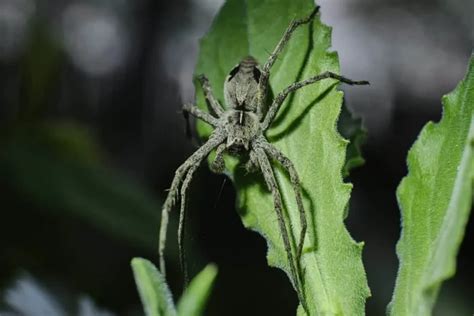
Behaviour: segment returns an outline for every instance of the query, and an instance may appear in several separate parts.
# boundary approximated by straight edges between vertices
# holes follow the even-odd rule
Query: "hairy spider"
[[[225,169],[223,154],[227,152],[233,155],[249,154],[246,166],[248,170],[259,168],[272,195],[279,226],[291,273],[300,301],[303,302],[299,264],[302,252],[307,227],[305,211],[301,194],[301,188],[298,174],[291,160],[267,141],[265,134],[276,115],[281,105],[289,94],[303,87],[321,80],[331,78],[352,85],[366,85],[368,81],[354,81],[331,72],[326,72],[292,84],[287,87],[276,96],[267,111],[265,102],[269,83],[270,70],[277,57],[289,40],[294,30],[300,26],[311,21],[318,12],[319,7],[315,7],[311,14],[305,18],[292,21],[266,62],[261,68],[253,57],[249,56],[245,58],[231,70],[224,83],[224,93],[226,108],[222,107],[214,95],[208,79],[203,75],[198,77],[206,98],[215,116],[205,112],[191,104],[184,105],[183,111],[190,114],[214,127],[213,131],[206,143],[198,149],[177,169],[165,202],[163,206],[160,233],[159,251],[161,272],[165,275],[164,251],[169,213],[180,193],[181,206],[178,233],[178,239],[181,265],[186,283],[187,279],[186,264],[183,249],[183,245],[186,193],[194,172],[211,151],[216,150],[216,158],[211,164],[211,170],[221,174]],[[283,214],[283,203],[276,179],[269,159],[278,161],[288,173],[294,192],[300,217],[301,230],[297,247],[295,261],[288,231]]]

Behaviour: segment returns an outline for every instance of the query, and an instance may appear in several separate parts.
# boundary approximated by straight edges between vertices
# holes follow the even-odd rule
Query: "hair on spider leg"
[[[266,48],[264,48],[264,51],[267,53],[267,57],[271,55],[273,53]],[[277,60],[281,61],[281,58],[277,56],[276,59]]]
[[[216,198],[213,206],[213,210],[216,210],[221,197],[225,186],[227,182],[227,178],[228,177],[224,176],[222,182],[222,183],[218,192],[218,194]]]

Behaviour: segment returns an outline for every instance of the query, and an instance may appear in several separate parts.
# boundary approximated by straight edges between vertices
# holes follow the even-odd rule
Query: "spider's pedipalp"
[[[300,232],[300,238],[298,243],[297,256],[297,262],[299,263],[302,255],[305,237],[307,229],[307,225],[306,214],[304,207],[302,196],[302,190],[298,174],[291,160],[275,147],[266,141],[262,141],[261,146],[270,157],[278,161],[288,173],[290,177],[290,181],[294,192],[300,218],[301,231]]]
[[[214,127],[218,127],[219,123],[218,119],[214,117],[210,114],[206,112],[203,111],[194,105],[189,103],[187,103],[183,105],[183,112],[184,112],[188,113],[201,120],[209,124]]]
[[[216,155],[215,159],[211,162],[210,167],[211,171],[215,173],[220,174],[224,172],[225,168],[224,156],[224,152],[227,148],[225,143],[223,143],[218,146],[216,150]]]
[[[179,192],[179,186],[187,172],[192,166],[198,166],[205,157],[215,148],[225,140],[226,136],[225,130],[221,129],[215,129],[207,142],[198,149],[177,169],[167,196],[162,208],[161,222],[160,226],[159,243],[160,270],[164,277],[166,274],[166,270],[164,258],[164,253],[166,242],[167,227],[169,220],[169,213],[174,205],[176,197]]]
[[[258,90],[258,106],[263,107],[264,105],[268,87],[268,82],[270,74],[270,70],[276,60],[278,56],[281,52],[290,39],[294,31],[300,26],[308,23],[313,20],[315,16],[318,12],[320,7],[316,6],[310,14],[306,17],[302,19],[297,20],[293,20],[287,28],[285,32],[272,53],[264,65],[262,69],[262,73],[260,78]]]
[[[204,93],[206,99],[208,100],[209,104],[216,115],[220,117],[224,112],[224,110],[222,106],[214,95],[213,92],[212,88],[209,82],[209,80],[206,76],[202,74],[197,77],[197,78],[200,83]]]
[[[301,285],[299,271],[294,259],[288,230],[284,219],[282,198],[280,192],[276,179],[269,160],[263,148],[258,146],[252,150],[256,157],[261,170],[268,188],[272,195],[275,209],[279,225],[290,270],[296,291],[299,299],[305,309],[307,310],[305,300],[303,293],[303,289]]]
[[[370,83],[367,81],[355,81],[339,75],[332,72],[326,71],[326,72],[292,84],[287,87],[276,96],[271,105],[268,111],[262,124],[262,129],[264,130],[268,129],[276,115],[281,105],[289,94],[297,90],[306,86],[317,82],[326,79],[334,79],[347,84],[352,85],[367,85]]]

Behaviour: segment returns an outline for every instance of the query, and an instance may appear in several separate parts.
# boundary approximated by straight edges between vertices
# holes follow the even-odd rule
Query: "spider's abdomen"
[[[231,109],[226,112],[225,127],[227,134],[227,149],[231,152],[237,153],[249,150],[250,142],[260,133],[258,116],[253,112],[249,111],[233,110]]]
[[[253,57],[249,56],[245,58],[236,66],[231,70],[224,84],[224,94],[227,107],[231,109],[255,112],[257,111],[257,97],[258,85],[261,74],[257,62]]]

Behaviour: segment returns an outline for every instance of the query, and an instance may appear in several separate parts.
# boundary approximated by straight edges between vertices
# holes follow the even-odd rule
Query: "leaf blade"
[[[142,258],[133,258],[131,264],[135,280],[145,312],[147,316],[177,316],[176,311],[170,291],[163,276],[150,261]]]
[[[360,315],[364,313],[365,298],[370,295],[361,260],[362,245],[354,242],[345,228],[343,221],[352,185],[343,182],[341,173],[345,160],[347,143],[335,129],[342,102],[342,92],[336,91],[334,81],[327,80],[303,89],[291,96],[283,106],[267,136],[272,143],[293,161],[298,172],[306,195],[305,203],[310,223],[302,265],[305,271],[305,293],[310,306],[310,315]],[[246,55],[251,55],[263,64],[282,35],[292,18],[301,18],[309,14],[313,8],[312,1],[244,1],[228,0],[215,20],[210,31],[201,43],[201,49],[196,70],[197,74],[203,73],[208,76],[218,99],[222,101],[222,88],[226,73]],[[337,54],[326,52],[330,45],[330,29],[316,19],[311,26],[298,29],[271,71],[271,89],[277,93],[291,83],[328,70],[339,73]],[[258,232],[266,238],[269,248],[267,256],[270,265],[281,268],[289,275],[289,269],[271,198],[263,185],[263,180],[259,175],[246,176],[233,160],[227,159],[228,174],[234,181],[238,194],[238,208],[245,226]],[[299,232],[299,217],[288,178],[281,169],[275,169],[292,227],[293,243]],[[224,33],[231,38],[236,49],[228,49],[219,42]],[[237,19],[241,24],[235,24],[236,28],[220,28],[226,19]],[[198,131],[202,137],[208,136],[212,129],[198,122]],[[197,102],[200,107],[206,107],[202,92],[197,86]],[[224,59],[218,60],[213,56],[223,56],[230,50],[230,55]]]
[[[442,282],[455,274],[455,258],[462,239],[472,203],[472,182],[474,178],[474,157],[473,152],[474,130],[474,57],[471,56],[470,66],[466,75],[453,92],[443,97],[443,117],[439,123],[428,123],[423,129],[408,155],[408,174],[402,181],[397,191],[397,195],[403,218],[402,233],[397,248],[400,264],[397,280],[392,300],[388,308],[390,315],[430,315]]]
[[[204,309],[212,291],[212,288],[217,275],[217,268],[215,265],[209,264],[196,276],[193,279],[183,294],[178,303],[177,307],[178,315],[183,316],[198,316],[203,315]]]
[[[343,102],[342,110],[337,124],[339,133],[346,139],[350,141],[347,147],[346,154],[346,162],[343,171],[343,176],[348,177],[352,169],[358,168],[364,164],[365,160],[362,155],[362,149],[367,137],[367,131],[362,123],[362,119],[355,116],[347,107],[344,101]]]

